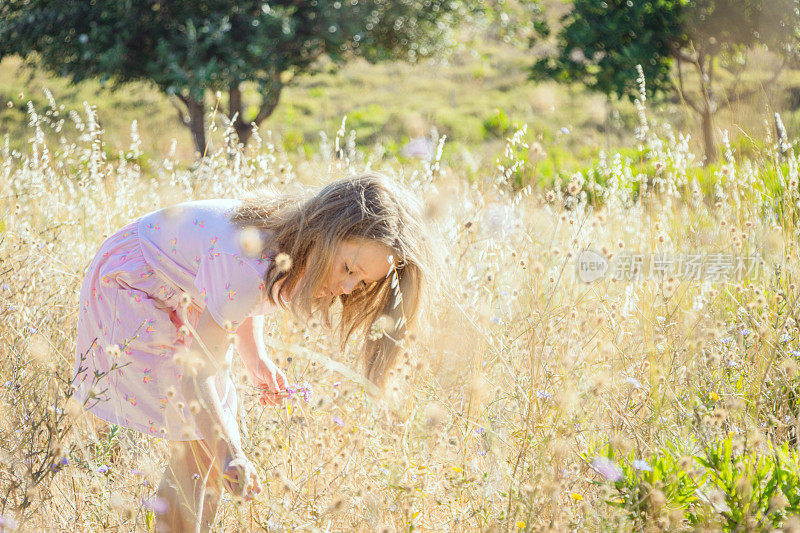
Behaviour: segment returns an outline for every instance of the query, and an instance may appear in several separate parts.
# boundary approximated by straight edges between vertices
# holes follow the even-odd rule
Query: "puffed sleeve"
[[[202,258],[194,282],[210,314],[219,325],[224,327],[228,321],[235,330],[247,318],[257,313],[264,303],[263,280],[260,273],[249,262],[234,254],[222,253],[211,253]]]

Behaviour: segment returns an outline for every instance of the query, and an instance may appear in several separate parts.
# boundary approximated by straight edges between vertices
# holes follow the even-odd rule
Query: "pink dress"
[[[75,398],[98,417],[116,424],[170,440],[191,440],[202,438],[182,392],[181,382],[185,371],[181,355],[193,340],[179,328],[186,321],[194,328],[202,311],[208,311],[218,324],[237,328],[246,318],[276,310],[265,298],[263,277],[270,263],[268,256],[248,257],[242,250],[239,228],[228,220],[239,201],[233,200],[204,200],[185,203],[151,213],[121,229],[105,241],[92,261],[81,288],[76,358],[74,376]],[[237,400],[235,388],[227,372],[220,372],[215,384],[227,416],[236,418]],[[189,304],[185,309],[181,305],[181,296]],[[227,355],[229,363],[233,353],[230,349]]]

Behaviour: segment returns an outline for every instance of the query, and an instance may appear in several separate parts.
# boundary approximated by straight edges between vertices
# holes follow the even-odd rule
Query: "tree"
[[[328,58],[334,67],[356,56],[372,62],[400,59],[414,60],[437,53],[444,45],[462,4],[452,0],[285,0],[272,2],[225,0],[93,0],[4,0],[0,5],[0,57],[16,53],[76,82],[93,77],[117,84],[137,80],[150,81],[167,94],[177,109],[181,122],[190,129],[197,150],[202,154],[206,146],[205,125],[208,92],[220,92],[228,94],[228,114],[241,141],[246,144],[254,125],[260,124],[277,106],[282,89],[296,75],[312,71],[320,58]],[[243,103],[243,85],[249,81],[258,88],[259,100],[253,111]]]
[[[719,99],[716,87],[718,67],[725,68],[737,75],[744,69],[747,51],[762,44],[782,58],[781,66],[774,72],[773,82],[788,61],[796,60],[798,53],[798,0],[603,0],[575,0],[573,9],[561,18],[561,29],[558,33],[556,53],[538,60],[531,71],[534,79],[552,78],[562,82],[581,82],[591,89],[610,95],[635,97],[638,93],[636,78],[636,65],[642,66],[648,87],[655,94],[672,92],[700,116],[706,163],[717,158],[712,116],[718,109],[731,103],[733,98]],[[698,90],[691,94],[687,90],[684,73],[685,68],[695,69],[699,83]],[[734,89],[739,97],[746,97],[747,93],[738,91],[738,82]]]

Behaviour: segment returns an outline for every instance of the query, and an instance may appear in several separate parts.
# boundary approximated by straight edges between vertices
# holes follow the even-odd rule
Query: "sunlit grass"
[[[327,358],[358,366],[349,350],[342,355],[326,330],[279,313],[268,321],[268,339],[275,358],[294,382],[314,384],[310,403],[294,400],[280,408],[262,406],[237,365],[247,448],[268,488],[255,503],[225,500],[218,516],[219,530],[407,530],[630,529],[646,523],[679,530],[699,525],[756,530],[781,524],[794,508],[798,464],[794,457],[777,459],[774,450],[796,444],[798,419],[797,165],[793,145],[782,151],[779,140],[764,141],[755,159],[743,160],[728,151],[721,167],[700,171],[685,138],[655,123],[642,137],[642,150],[597,155],[578,173],[554,185],[534,179],[543,153],[555,148],[526,129],[511,135],[493,159],[474,162],[475,167],[411,161],[404,165],[355,148],[347,127],[318,147],[318,155],[298,162],[287,155],[279,139],[265,132],[242,153],[232,142],[214,150],[191,172],[170,156],[144,161],[137,133],[128,147],[109,146],[91,108],[64,118],[56,108],[31,108],[26,151],[3,150],[0,162],[0,515],[26,529],[59,528],[81,530],[152,528],[158,508],[152,501],[165,461],[166,443],[98,422],[67,398],[75,346],[77,298],[84,270],[103,238],[135,217],[159,207],[194,198],[241,196],[254,188],[322,183],[371,166],[400,178],[426,200],[429,223],[445,253],[446,274],[406,360],[402,361],[384,398],[367,395],[361,383],[329,368]],[[692,279],[691,270],[650,276],[649,270],[582,282],[575,261],[586,248],[611,261],[640,254],[723,256],[746,269],[729,280]],[[762,454],[788,472],[779,482],[751,465]],[[56,143],[46,141],[60,120],[76,134]],[[746,473],[745,481],[717,482],[727,465]],[[760,270],[747,270],[754,256],[764,260]],[[680,490],[690,478],[696,485],[688,496]]]

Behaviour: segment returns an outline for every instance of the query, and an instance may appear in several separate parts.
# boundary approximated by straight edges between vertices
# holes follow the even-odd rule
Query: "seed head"
[[[261,254],[263,246],[262,238],[258,229],[254,227],[246,227],[240,232],[239,236],[240,246],[244,254],[249,257],[256,257]]]
[[[118,345],[114,344],[115,345],[111,345],[106,348],[106,353],[111,357],[115,359],[119,357],[121,353],[121,351]]]
[[[568,193],[573,196],[577,195],[580,192],[581,188],[579,184],[575,181],[571,181],[569,185],[568,186]]]
[[[279,253],[275,258],[275,265],[279,272],[286,272],[290,269],[292,265],[292,261],[289,255],[285,253]]]

